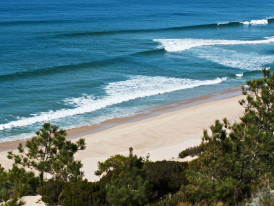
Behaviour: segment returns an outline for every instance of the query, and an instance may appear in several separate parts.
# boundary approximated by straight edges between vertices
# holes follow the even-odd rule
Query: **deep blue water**
[[[0,7],[0,142],[29,137],[45,122],[51,122],[65,128],[94,124],[117,117],[132,115],[149,109],[192,98],[237,87],[244,84],[247,79],[260,77],[260,68],[274,66],[274,1],[244,0],[231,1],[159,0],[140,1],[120,0],[72,0],[68,1],[60,0],[53,1],[31,0],[1,0]]]

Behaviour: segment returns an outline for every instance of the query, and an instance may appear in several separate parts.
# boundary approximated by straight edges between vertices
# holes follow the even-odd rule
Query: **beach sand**
[[[86,150],[80,151],[76,154],[76,158],[82,161],[85,175],[88,180],[96,180],[94,172],[97,168],[97,162],[102,161],[115,154],[123,154],[127,155],[129,147],[133,147],[135,153],[139,155],[145,156],[149,153],[151,161],[177,159],[179,152],[189,147],[197,145],[201,142],[204,129],[208,129],[210,125],[212,125],[216,119],[222,119],[226,117],[231,121],[237,121],[244,110],[237,101],[243,98],[241,95],[229,98],[201,103],[193,106],[169,112],[162,113],[154,117],[152,117],[135,122],[128,123],[120,125],[89,135],[83,136],[86,140],[87,146]]]
[[[145,156],[149,153],[151,161],[177,159],[179,152],[189,147],[197,145],[201,142],[201,138],[203,134],[203,130],[208,128],[213,124],[216,119],[222,119],[226,117],[231,121],[237,121],[244,110],[237,102],[244,96],[239,95],[217,100],[213,100],[209,97],[204,99],[204,102],[200,103],[197,100],[195,105],[188,103],[193,106],[183,104],[185,108],[179,105],[156,110],[149,114],[145,115],[138,115],[134,117],[118,120],[113,120],[101,128],[97,126],[93,126],[88,131],[88,127],[80,128],[68,132],[72,141],[76,141],[81,137],[86,139],[86,149],[78,152],[75,156],[77,160],[81,160],[83,164],[83,170],[86,178],[90,181],[95,181],[99,178],[93,174],[97,167],[97,162],[102,161],[115,154],[122,154],[127,155],[129,147],[133,147],[135,153],[139,155]],[[5,151],[0,152],[0,164],[7,168],[11,168],[12,162],[6,158],[8,149],[14,148],[18,145],[18,141],[14,142],[0,144],[0,149]],[[76,135],[80,137],[75,137]]]

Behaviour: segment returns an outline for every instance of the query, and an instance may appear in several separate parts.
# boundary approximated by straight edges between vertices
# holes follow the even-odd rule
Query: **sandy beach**
[[[0,38],[1,45],[0,58],[0,166],[4,179],[0,180],[0,203],[17,196],[34,195],[22,197],[27,206],[53,204],[74,205],[103,204],[118,205],[174,204],[253,204],[253,200],[261,204],[272,201],[268,185],[274,184],[268,174],[272,172],[268,164],[272,159],[252,154],[258,150],[267,154],[272,151],[270,137],[260,133],[272,134],[259,125],[259,129],[254,129],[253,116],[248,116],[250,122],[235,132],[243,133],[235,150],[233,136],[230,151],[220,148],[217,154],[213,147],[214,162],[210,163],[210,151],[205,150],[201,155],[209,155],[205,162],[192,149],[187,150],[194,157],[179,158],[179,154],[186,149],[200,145],[206,130],[212,135],[210,128],[218,119],[221,123],[225,117],[231,124],[240,122],[250,109],[240,106],[239,101],[247,97],[243,93],[254,95],[253,88],[262,91],[271,82],[274,64],[274,1],[212,1],[208,2],[198,1],[98,1],[55,1],[3,0],[0,15]],[[149,163],[115,171],[109,177],[96,176],[99,164],[116,155],[128,156],[130,149],[139,158],[146,158]],[[63,138],[53,141],[53,149],[39,147],[40,152],[49,154],[40,158],[53,161],[41,166],[28,161],[26,156],[43,162],[29,154],[28,148],[36,145],[28,140],[37,140],[37,135],[57,138],[58,129]],[[15,162],[22,162],[18,167],[33,174],[39,181],[29,178],[25,181],[23,175],[14,175]],[[73,182],[80,169],[81,183],[71,184],[55,182],[51,184],[50,180],[67,178]],[[55,195],[52,201],[44,196],[42,189]],[[256,145],[256,136],[267,136]],[[80,145],[85,150],[77,150],[72,142]],[[84,191],[77,197],[73,189]],[[270,128],[268,119],[264,122],[266,129]],[[226,127],[227,136],[234,131]],[[245,169],[256,175],[245,175]],[[66,195],[73,191],[71,199]],[[43,146],[51,146],[47,141]],[[38,193],[43,195],[43,203]],[[262,87],[259,81],[265,81]],[[117,175],[122,178],[112,178]]]
[[[97,126],[78,128],[68,132],[69,136],[73,141],[77,141],[80,137],[86,139],[87,148],[83,151],[79,151],[76,155],[76,159],[81,160],[83,164],[83,169],[86,178],[90,181],[95,181],[98,177],[93,174],[97,167],[97,162],[102,161],[115,154],[128,154],[128,148],[133,146],[135,154],[145,156],[149,153],[151,161],[176,159],[180,151],[189,147],[197,145],[201,142],[201,139],[204,129],[208,129],[211,124],[217,119],[222,119],[226,117],[231,121],[236,121],[244,110],[237,101],[244,97],[240,95],[227,97],[240,91],[238,90],[233,93],[221,94],[224,96],[211,96],[200,98],[199,100],[187,102],[159,109],[145,115],[139,115],[119,120],[113,120],[102,125],[101,127]],[[6,158],[7,151],[15,148],[20,141],[14,141],[0,144],[0,161],[1,165],[7,168],[11,167],[12,162]]]

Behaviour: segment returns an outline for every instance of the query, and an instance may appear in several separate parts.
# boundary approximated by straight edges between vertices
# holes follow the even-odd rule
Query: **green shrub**
[[[21,206],[25,205],[25,201],[24,203],[21,199],[20,201],[19,198],[13,198],[7,201],[8,202],[0,203],[0,206]]]
[[[151,195],[151,187],[148,180],[145,179],[144,170],[135,167],[130,169],[121,171],[118,176],[112,179],[111,183],[106,184],[107,199],[110,204],[115,205],[123,205],[128,206],[132,205],[136,206],[140,205],[144,205],[149,202]]]
[[[94,183],[85,181],[81,181],[73,183],[67,184],[65,186],[62,192],[59,197],[59,203],[60,205],[69,206],[76,206],[83,205],[88,206],[107,205],[106,199],[105,196],[106,196],[105,191],[105,186],[104,179],[102,179],[102,181]]]
[[[146,178],[145,170],[144,166],[147,159],[133,155],[133,150],[131,147],[129,156],[118,155],[111,157],[107,160],[105,162],[99,163],[99,169],[97,173],[99,174],[106,171],[106,177],[102,180],[100,180],[100,184],[105,185],[106,199],[110,205],[144,205],[150,201],[151,195],[151,186],[149,182]]]
[[[204,149],[203,145],[198,145],[200,146],[196,146],[188,148],[179,153],[179,157],[181,158],[185,158],[185,157],[189,156],[193,157],[200,154],[204,151]]]
[[[182,203],[184,198],[183,199],[183,194],[180,192],[177,193],[172,195],[170,194],[163,196],[160,201],[157,201],[159,202],[149,204],[148,206],[177,206],[182,204],[180,203]],[[184,203],[184,204],[181,205],[187,206],[190,206],[191,204]]]
[[[38,195],[39,193],[42,197],[42,201],[46,202],[44,203],[57,204],[58,202],[58,200],[59,196],[63,190],[64,186],[69,183],[66,183],[62,181],[57,181],[49,180],[49,181],[44,183],[44,185],[38,188]]]
[[[16,199],[22,196],[30,195],[34,195],[39,184],[39,180],[33,175],[35,174],[31,172],[27,172],[22,168],[18,168],[17,166],[13,165],[12,169],[6,171],[0,166],[0,202],[4,202],[10,199]]]
[[[107,172],[106,176],[100,180],[100,184],[105,186],[106,198],[110,205],[143,205],[152,200],[157,200],[165,194],[178,192],[182,184],[188,184],[185,175],[185,171],[188,167],[188,163],[182,162],[166,161],[150,162],[146,159],[138,157],[132,154],[132,150],[130,150],[130,154],[128,157],[119,155],[114,156],[103,162],[99,163],[99,168],[98,173]]]
[[[96,175],[100,175],[105,172],[109,172],[111,169],[115,169],[120,167],[124,167],[127,161],[128,157],[119,154],[114,156],[113,156],[107,159],[106,161],[102,162],[98,162],[98,169],[95,173]]]
[[[166,161],[159,161],[155,162],[148,162],[146,165],[146,178],[150,183],[153,187],[153,194],[154,198],[170,193],[174,193],[178,191],[179,191],[180,188],[182,184],[187,184],[187,180],[185,176],[185,171],[188,167],[188,163],[184,162]]]

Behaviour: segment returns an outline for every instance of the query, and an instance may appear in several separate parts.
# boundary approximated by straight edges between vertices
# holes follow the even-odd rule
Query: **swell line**
[[[67,23],[78,22],[80,21],[70,20],[18,20],[20,21],[14,20],[16,21],[0,21],[0,26],[10,26],[23,25],[27,25],[44,24],[50,24]]]
[[[77,37],[92,36],[111,35],[119,34],[138,33],[158,32],[164,31],[168,31],[187,30],[192,29],[211,28],[221,28],[235,26],[241,26],[241,23],[239,22],[232,22],[228,24],[215,24],[199,25],[189,26],[175,27],[163,28],[149,29],[145,29],[127,30],[107,31],[87,32],[83,32],[69,33],[56,35],[55,37]]]
[[[173,31],[190,30],[201,29],[205,28],[212,29],[218,29],[232,27],[238,27],[242,26],[247,25],[248,22],[250,22],[250,26],[254,24],[251,22],[259,22],[262,20],[252,20],[250,21],[232,22],[215,23],[211,24],[192,25],[190,26],[171,27],[165,28],[145,29],[141,29],[123,30],[103,31],[97,31],[91,32],[93,31],[81,32],[69,33],[59,34],[52,37],[78,37],[93,36],[110,35],[121,34],[142,33],[148,33],[166,31]],[[274,23],[274,18],[268,18],[263,20],[269,24]]]
[[[26,71],[18,72],[7,74],[0,75],[0,81],[5,81],[13,79],[24,78],[29,78],[38,76],[55,74],[65,72],[81,69],[93,67],[95,68],[99,66],[103,66],[109,64],[114,61],[122,60],[126,60],[122,57],[117,57],[119,58],[114,58],[110,59],[97,61],[87,62],[76,64],[65,65],[49,67],[36,69],[37,70],[30,70]]]

